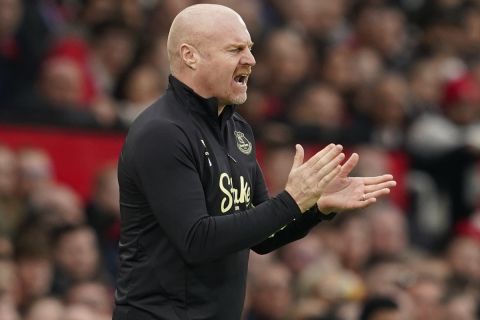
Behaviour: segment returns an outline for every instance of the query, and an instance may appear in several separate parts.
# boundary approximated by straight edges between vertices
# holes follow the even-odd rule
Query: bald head
[[[219,115],[226,104],[241,104],[245,102],[247,97],[247,81],[256,62],[251,51],[253,45],[250,35],[242,18],[233,10],[225,6],[209,4],[200,4],[188,7],[179,13],[173,21],[168,38],[167,46],[171,72],[175,78],[186,85],[202,98],[214,98],[218,99]]]
[[[211,41],[216,39],[217,31],[227,26],[228,22],[235,21],[245,25],[241,17],[233,10],[225,6],[213,4],[197,4],[186,8],[177,15],[172,23],[168,36],[167,47],[169,60],[172,74],[175,74],[186,64],[182,63],[181,52],[182,45],[187,44],[200,49]]]

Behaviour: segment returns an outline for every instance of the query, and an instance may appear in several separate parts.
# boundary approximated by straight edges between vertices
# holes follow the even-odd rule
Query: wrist
[[[328,204],[323,203],[322,199],[320,198],[316,204],[317,207],[320,213],[324,215],[328,215],[335,212],[338,212],[338,209],[327,205]]]
[[[287,187],[285,188],[285,192],[289,194],[289,195],[294,201],[297,205],[299,209],[302,214],[309,210],[310,208],[306,206],[305,206],[301,200],[300,201],[301,195],[301,194],[297,192],[294,192]]]

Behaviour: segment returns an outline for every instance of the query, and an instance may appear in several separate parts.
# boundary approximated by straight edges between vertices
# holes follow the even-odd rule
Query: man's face
[[[253,44],[251,40],[250,35],[244,23],[239,16],[224,16],[218,20],[218,27],[213,30],[210,35],[199,42],[198,51],[200,56],[197,73],[200,84],[205,92],[211,97],[216,97],[219,101],[219,105],[236,104],[241,104],[245,102],[247,97],[247,82],[253,66],[255,65],[255,60],[250,50]]]

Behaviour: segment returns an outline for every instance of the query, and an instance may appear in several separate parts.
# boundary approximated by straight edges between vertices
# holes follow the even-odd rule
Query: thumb
[[[303,164],[304,156],[304,151],[303,147],[299,144],[296,144],[295,148],[296,150],[292,167],[292,170],[297,168]]]

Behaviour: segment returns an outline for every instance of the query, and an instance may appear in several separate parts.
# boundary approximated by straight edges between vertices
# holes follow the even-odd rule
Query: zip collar
[[[186,105],[192,111],[203,115],[217,123],[226,121],[232,117],[235,111],[236,105],[226,105],[219,117],[218,112],[218,99],[215,97],[208,98],[204,98],[199,95],[192,89],[172,75],[169,75],[169,85],[167,90],[171,90],[183,101],[187,102]]]

